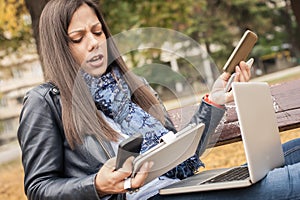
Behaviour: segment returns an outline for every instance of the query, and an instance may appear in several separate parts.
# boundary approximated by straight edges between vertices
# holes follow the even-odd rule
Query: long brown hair
[[[69,39],[67,32],[72,16],[77,9],[84,3],[91,7],[94,11],[102,25],[103,30],[107,38],[111,38],[111,34],[97,5],[90,0],[51,0],[45,7],[40,18],[39,26],[40,40],[40,46],[41,60],[45,70],[45,76],[46,80],[51,82],[59,88],[61,96],[62,116],[62,120],[66,137],[72,149],[75,144],[81,144],[85,134],[94,135],[99,141],[103,140],[116,141],[120,135],[113,130],[98,111],[90,93],[79,72],[80,67],[73,57],[68,45]],[[107,49],[108,53],[108,60],[113,62],[111,65],[119,67],[128,85],[133,93],[132,100],[147,112],[158,119],[164,124],[164,118],[163,111],[157,99],[146,85],[130,71],[119,54],[114,42],[110,39]]]

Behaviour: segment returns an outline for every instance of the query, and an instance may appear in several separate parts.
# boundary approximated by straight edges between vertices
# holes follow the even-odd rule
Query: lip
[[[104,55],[102,53],[98,53],[100,54],[90,56],[88,60],[85,62],[89,65],[94,68],[101,67],[103,65],[104,61]]]

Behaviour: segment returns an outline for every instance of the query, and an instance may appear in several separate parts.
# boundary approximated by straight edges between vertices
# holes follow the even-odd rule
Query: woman
[[[113,42],[106,42],[111,35],[103,18],[91,0],[53,0],[46,5],[40,19],[40,25],[41,59],[45,69],[45,75],[47,82],[33,89],[26,95],[20,119],[20,126],[18,132],[18,137],[22,152],[22,158],[25,174],[25,193],[29,199],[125,199],[140,199],[155,198],[160,199],[173,197],[157,195],[158,189],[180,179],[193,175],[195,170],[204,164],[198,158],[204,150],[208,138],[218,124],[225,111],[222,105],[233,99],[231,91],[224,94],[224,87],[230,75],[225,73],[220,76],[210,95],[203,98],[199,110],[193,117],[191,122],[205,122],[206,128],[200,142],[196,154],[161,177],[146,185],[143,184],[153,163],[144,163],[137,175],[133,178],[129,179],[132,167],[132,158],[128,158],[121,169],[115,171],[115,150],[118,143],[138,131],[143,133],[144,139],[141,152],[146,151],[157,144],[159,137],[171,130],[176,131],[163,106],[152,89],[141,79],[135,76],[128,69],[118,53]],[[250,77],[250,70],[244,61],[236,69],[235,81],[248,81]],[[135,191],[139,188],[142,190],[131,194],[127,191]],[[198,199],[202,194],[191,195]],[[182,199],[188,196],[182,194]]]

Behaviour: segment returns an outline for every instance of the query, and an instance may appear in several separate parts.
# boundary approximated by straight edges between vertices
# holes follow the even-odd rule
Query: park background
[[[170,0],[163,1],[157,0],[101,0],[96,2],[101,9],[113,35],[135,28],[154,27],[166,28],[180,32],[195,40],[210,57],[213,64],[207,77],[199,77],[183,59],[171,56],[162,58],[163,51],[159,49],[149,49],[145,51],[132,51],[124,56],[128,64],[135,72],[143,75],[148,74],[158,79],[167,79],[162,74],[156,73],[143,66],[153,63],[158,63],[167,66],[181,74],[185,75],[191,85],[200,82],[207,86],[209,78],[214,79],[220,72],[223,65],[245,30],[250,29],[257,33],[259,39],[251,54],[255,59],[255,63],[252,69],[254,80],[266,81],[273,84],[300,78],[300,70],[295,70],[287,75],[274,79],[265,77],[276,73],[282,74],[285,70],[297,69],[300,62],[300,11],[300,1],[296,0]],[[0,153],[17,148],[16,133],[18,125],[18,119],[24,94],[33,87],[43,82],[43,67],[39,62],[38,49],[39,45],[37,27],[40,14],[48,0],[23,0],[0,0]],[[20,161],[19,148],[10,159],[5,153],[5,158],[0,158],[0,185],[0,199],[25,199],[23,191],[23,171]],[[236,164],[241,164],[245,161],[240,142],[215,148],[203,159],[207,164],[207,169],[222,166],[232,166]],[[153,83],[153,86],[160,94],[168,109],[172,108],[171,104],[173,96],[170,91],[174,90],[184,94],[184,88],[178,84],[176,77],[169,76],[167,80],[175,88],[165,88]],[[299,136],[298,130],[293,130],[288,133],[281,133],[283,142]],[[235,156],[238,159],[227,159]],[[176,49],[176,44],[174,44],[174,52]]]

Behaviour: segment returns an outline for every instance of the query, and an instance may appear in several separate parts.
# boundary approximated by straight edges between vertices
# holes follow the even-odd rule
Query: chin
[[[95,70],[90,73],[91,75],[97,77],[97,76],[101,76],[106,72],[107,68],[101,68],[96,70]]]

